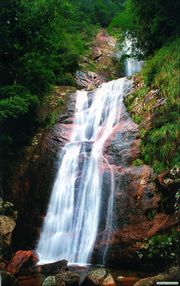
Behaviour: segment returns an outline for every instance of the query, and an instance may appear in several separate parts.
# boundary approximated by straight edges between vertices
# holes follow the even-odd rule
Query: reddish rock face
[[[114,170],[115,178],[115,190],[113,222],[112,233],[109,240],[109,249],[107,253],[106,262],[111,265],[131,265],[136,264],[137,260],[136,253],[143,243],[143,240],[152,236],[160,231],[168,229],[177,223],[174,215],[166,213],[160,212],[159,206],[161,199],[155,181],[155,177],[152,170],[149,166],[145,165],[137,167],[132,165],[133,160],[136,159],[139,152],[140,140],[137,125],[130,120],[127,114],[125,113],[124,118],[116,127],[106,142],[104,150],[104,156]],[[106,245],[106,241],[103,240],[104,234],[105,219],[106,215],[108,198],[110,193],[110,171],[107,164],[105,162],[102,169],[104,179],[103,184],[102,210],[99,233],[95,247],[95,260],[99,258],[97,254],[99,250],[99,257]],[[154,215],[151,214],[153,210]]]
[[[32,251],[24,251],[20,250],[19,252],[18,250],[10,262],[7,268],[7,271],[14,275],[15,274],[16,274],[23,270],[27,270],[31,272],[33,272],[38,261],[38,258],[36,254]]]
[[[75,105],[75,96],[73,93],[69,98],[68,104],[66,109],[66,113],[59,117],[57,124],[53,128],[46,131],[42,136],[39,144],[26,162],[22,163],[19,169],[19,173],[17,173],[12,184],[14,200],[18,213],[18,217],[16,226],[12,236],[12,245],[13,251],[17,251],[19,249],[33,249],[37,243],[44,216],[45,216],[54,178],[55,177],[59,162],[59,153],[64,145],[69,139],[71,135]]]
[[[138,156],[140,143],[139,132],[136,124],[132,122],[127,113],[124,111],[121,122],[114,129],[105,143],[103,155],[104,159],[101,167],[101,171],[103,176],[103,192],[101,206],[101,215],[98,234],[95,247],[94,263],[99,263],[101,259],[101,254],[107,242],[103,240],[108,201],[111,188],[110,171],[109,164],[114,171],[115,185],[115,194],[112,233],[109,240],[109,249],[107,253],[107,263],[115,266],[124,265],[133,265],[136,260],[136,252],[141,246],[144,239],[153,235],[174,225],[176,221],[173,214],[159,210],[159,204],[161,199],[156,186],[154,176],[152,170],[149,166],[144,165],[137,167],[133,166],[133,160]],[[67,109],[67,113],[60,117],[54,128],[45,133],[32,159],[22,174],[17,177],[14,187],[14,196],[18,210],[18,218],[15,230],[13,236],[13,246],[15,250],[31,248],[35,247],[46,210],[53,182],[59,163],[59,153],[64,145],[69,140],[73,125],[73,117],[75,102],[75,97],[71,95]],[[9,268],[12,273],[16,273],[21,265],[21,261],[26,263],[32,258],[32,254],[28,252],[19,253],[15,256],[10,264]],[[159,178],[158,183],[164,182],[164,178]],[[92,146],[86,145],[87,149],[90,151]],[[156,212],[152,217],[152,210]],[[80,163],[84,160],[83,154]]]

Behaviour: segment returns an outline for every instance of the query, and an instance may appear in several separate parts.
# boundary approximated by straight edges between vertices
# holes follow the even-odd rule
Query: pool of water
[[[143,278],[152,276],[154,275],[153,273],[139,272],[127,270],[108,268],[105,269],[113,276],[117,286],[132,286],[139,280]],[[43,282],[46,277],[51,275],[50,273],[46,274],[36,273],[24,273],[17,277],[20,286],[41,286]],[[82,283],[90,269],[96,269],[101,267],[103,266],[82,265],[69,265],[69,270],[79,274],[80,276],[80,280]]]

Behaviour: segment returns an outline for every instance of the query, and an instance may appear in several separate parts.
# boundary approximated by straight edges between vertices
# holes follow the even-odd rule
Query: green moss
[[[49,116],[46,120],[46,125],[48,128],[54,126],[57,121],[59,114],[59,112],[57,111],[52,111],[49,115]]]
[[[57,104],[60,108],[60,106],[64,106],[65,102],[62,98],[61,98],[57,100]]]
[[[129,112],[131,112],[131,111],[137,103],[136,99],[138,99],[138,101],[139,101],[141,97],[143,101],[144,97],[148,91],[148,87],[147,86],[143,86],[143,87],[137,89],[125,99],[125,103]]]
[[[141,115],[133,114],[132,117],[133,121],[138,124],[142,121],[142,116]]]
[[[141,159],[137,159],[133,161],[132,165],[135,166],[142,166],[144,164],[142,160]]]
[[[154,219],[155,215],[156,217],[157,211],[155,209],[151,209],[151,211],[150,209],[146,215],[146,217],[150,220]]]

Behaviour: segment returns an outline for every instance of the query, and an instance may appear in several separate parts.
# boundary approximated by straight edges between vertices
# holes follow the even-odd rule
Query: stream
[[[110,135],[119,123],[124,114],[123,98],[131,88],[132,82],[126,78],[121,78],[101,85],[93,92],[89,94],[86,90],[77,91],[76,98],[76,103],[75,116],[72,133],[70,141],[64,147],[62,152],[59,157],[61,161],[54,184],[50,201],[39,242],[36,251],[39,257],[39,265],[50,263],[63,259],[71,263],[86,263],[90,262],[92,250],[97,236],[101,209],[100,209],[102,197],[102,177],[101,166],[103,161],[106,161],[110,170],[111,178],[111,183],[107,209],[105,228],[107,243],[111,232],[113,212],[114,187],[114,175],[111,166],[103,155],[103,148],[106,141]],[[103,262],[105,262],[106,247],[103,254]]]
[[[84,278],[90,268],[103,266],[90,266],[79,269],[80,265],[86,265],[91,262],[93,251],[99,231],[99,226],[101,223],[101,214],[104,213],[102,201],[106,201],[103,229],[101,224],[101,240],[104,245],[99,262],[99,263],[106,266],[106,258],[114,225],[114,202],[116,183],[114,171],[114,167],[109,157],[104,154],[104,150],[106,143],[115,131],[120,125],[124,126],[127,119],[127,126],[132,124],[127,116],[123,100],[132,87],[132,81],[125,77],[99,85],[94,91],[78,90],[76,93],[76,103],[70,139],[64,146],[59,154],[58,168],[54,182],[46,215],[44,221],[36,249],[39,258],[38,265],[42,265],[52,263],[60,260],[65,259],[70,263],[78,265],[72,269]],[[146,273],[128,271],[117,269],[107,269],[114,278],[117,284],[123,286],[133,286],[140,278],[147,277]],[[45,276],[37,273],[29,275],[21,275],[17,278],[21,286],[41,286]],[[125,60],[125,75],[130,76],[141,69],[143,62],[130,57]],[[110,177],[108,197],[104,198],[105,194],[103,190],[103,170],[105,165]],[[124,47],[124,52],[129,55],[131,54],[131,41],[126,39]],[[117,281],[117,277],[122,279]]]

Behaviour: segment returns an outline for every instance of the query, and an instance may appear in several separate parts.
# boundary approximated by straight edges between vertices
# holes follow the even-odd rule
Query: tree
[[[136,45],[139,49],[143,51],[145,56],[147,56],[154,53],[155,50],[159,48],[167,41],[178,35],[180,26],[179,18],[180,10],[179,0],[170,1],[170,0],[162,1],[164,0],[150,0],[146,1],[140,0],[126,0],[123,12],[119,14],[114,24],[121,26],[127,31],[128,30],[132,37],[137,39]]]

